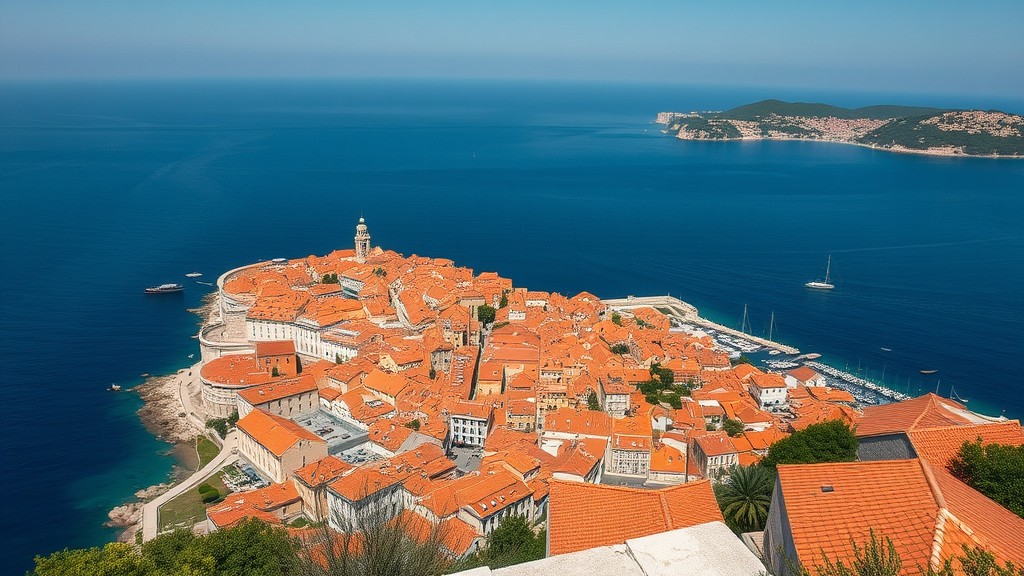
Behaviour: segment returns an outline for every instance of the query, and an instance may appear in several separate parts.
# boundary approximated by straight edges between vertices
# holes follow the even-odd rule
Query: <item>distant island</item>
[[[680,112],[659,112],[655,123],[666,124],[665,132],[685,140],[742,140],[785,139],[816,140],[860,145],[889,151],[954,156],[1014,157],[1024,159],[1024,116],[997,111],[940,109],[936,108],[883,105],[850,109],[817,103],[791,103],[778,100],[766,100],[725,111]]]

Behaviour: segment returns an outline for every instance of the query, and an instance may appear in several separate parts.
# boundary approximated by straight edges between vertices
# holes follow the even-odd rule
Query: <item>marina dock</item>
[[[819,362],[813,361],[805,361],[804,363],[809,366],[822,373],[852,385],[867,389],[892,401],[900,401],[910,399],[911,396],[896,391],[886,387],[853,375]]]
[[[766,339],[748,334],[719,324],[699,316],[697,308],[690,304],[670,296],[647,296],[643,297],[630,296],[626,298],[614,299],[603,299],[602,302],[613,309],[622,310],[628,310],[641,307],[653,307],[683,322],[705,327],[745,340],[756,343],[767,348],[777,350],[785,354],[795,355],[800,354],[799,349]]]

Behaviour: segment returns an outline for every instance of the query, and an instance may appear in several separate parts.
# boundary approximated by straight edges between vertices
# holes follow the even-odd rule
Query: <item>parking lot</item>
[[[372,451],[365,448],[351,448],[336,455],[347,463],[357,466],[361,465],[365,463],[383,459],[382,456]]]
[[[318,411],[313,414],[294,419],[300,426],[324,439],[328,445],[328,452],[333,455],[340,454],[367,441],[368,433],[323,411]]]
[[[271,483],[262,477],[256,469],[245,461],[240,461],[238,464],[225,467],[222,479],[226,487],[235,492],[247,491],[262,488],[267,486]]]

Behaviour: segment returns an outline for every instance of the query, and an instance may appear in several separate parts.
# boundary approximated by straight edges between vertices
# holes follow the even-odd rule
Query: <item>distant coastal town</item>
[[[699,542],[721,556],[702,560],[730,567],[725,573],[757,575],[766,565],[785,573],[777,548],[807,561],[827,546],[848,554],[849,534],[819,528],[830,523],[887,529],[907,522],[898,502],[872,520],[859,512],[885,506],[872,498],[895,498],[887,491],[870,491],[872,483],[905,482],[914,506],[933,507],[998,558],[1017,561],[1024,553],[997,531],[1024,526],[1024,522],[942,470],[965,439],[1024,445],[1020,422],[976,414],[958,402],[930,394],[914,398],[816,361],[818,355],[710,322],[690,304],[666,295],[602,299],[586,291],[570,296],[527,289],[493,272],[477,272],[446,259],[404,255],[372,245],[368,224],[359,218],[352,247],[321,256],[264,261],[224,272],[201,314],[199,363],[141,386],[146,424],[166,439],[196,450],[196,471],[176,482],[140,491],[138,501],[111,511],[112,523],[125,528],[123,540],[144,542],[181,528],[199,534],[229,529],[253,519],[285,528],[307,543],[321,526],[340,534],[353,531],[368,508],[382,505],[422,534],[440,526],[445,553],[455,561],[480,553],[502,523],[515,516],[546,536],[544,555],[587,554],[591,564],[608,551],[630,546],[630,561],[644,566],[645,553],[663,563],[681,551],[651,538],[669,531],[676,542]],[[738,470],[763,462],[774,445],[807,431],[834,425],[857,431],[860,462],[790,466],[780,472],[767,527],[738,537],[725,527],[715,490]],[[809,485],[853,502],[832,510],[827,503],[801,499]],[[962,511],[963,489],[973,493],[969,504],[1000,523],[993,527]],[[943,533],[932,523],[914,534],[929,545]],[[561,573],[549,558],[538,561],[535,574]],[[930,566],[931,555],[911,558]]]
[[[945,110],[933,108],[898,106],[872,106],[855,109],[848,109],[822,104],[791,103],[774,100],[768,100],[720,112],[660,112],[654,122],[666,125],[665,132],[684,140],[814,140],[858,145],[894,152],[949,156],[973,156],[1011,158],[1024,158],[1024,117],[993,110]]]

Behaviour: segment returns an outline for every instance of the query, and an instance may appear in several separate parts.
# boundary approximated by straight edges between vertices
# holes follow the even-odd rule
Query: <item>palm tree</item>
[[[733,466],[727,480],[715,487],[716,498],[727,524],[742,532],[763,530],[768,516],[776,477],[772,471],[759,466],[751,466],[747,467]]]

